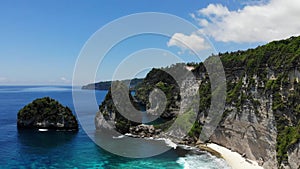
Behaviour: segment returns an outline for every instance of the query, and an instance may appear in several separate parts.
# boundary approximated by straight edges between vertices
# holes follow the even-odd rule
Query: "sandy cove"
[[[232,151],[226,148],[219,145],[212,143],[210,143],[206,146],[214,150],[220,154],[228,164],[228,165],[232,167],[232,169],[242,169],[240,168],[247,169],[263,169],[263,167],[259,166],[257,162],[252,160],[247,159],[243,157],[239,153],[235,152]]]

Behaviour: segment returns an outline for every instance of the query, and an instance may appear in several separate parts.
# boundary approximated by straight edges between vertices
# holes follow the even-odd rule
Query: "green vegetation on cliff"
[[[104,100],[100,106],[99,107],[99,112],[101,112],[103,116],[106,121],[113,120],[116,128],[117,130],[118,131],[123,134],[128,133],[131,126],[135,126],[139,124],[140,123],[133,122],[125,118],[122,114],[118,112],[117,108],[112,98],[112,92],[113,91],[109,90]],[[122,95],[128,94],[131,103],[127,103],[129,104],[133,104],[136,109],[139,109],[139,104],[134,102],[133,99],[133,97],[129,93],[124,93],[124,90],[122,90],[122,87],[125,87],[116,83],[120,83],[118,81],[114,83],[115,90],[117,94]],[[123,110],[126,110],[127,108],[128,107],[123,107]],[[118,97],[122,97],[124,96],[120,96]]]
[[[170,120],[176,116],[173,111],[179,108],[178,103],[181,99],[180,95],[180,91],[179,84],[176,82],[180,83],[184,78],[186,74],[185,64],[179,63],[175,65],[172,65],[169,67],[158,69],[155,68],[150,71],[145,78],[144,81],[137,86],[136,95],[135,97],[144,105],[148,108],[150,107],[149,98],[148,100],[150,92],[154,90],[154,88],[158,88],[159,89],[165,93],[167,99],[167,103],[166,105],[167,109],[162,113],[161,118],[168,119]],[[179,77],[177,78],[179,79],[174,79],[173,77]],[[172,78],[171,74],[173,74]]]
[[[273,109],[276,121],[278,134],[277,139],[277,143],[276,147],[277,153],[277,158],[279,162],[287,163],[288,158],[287,153],[290,148],[296,143],[300,140],[300,112],[299,108],[300,98],[300,86],[297,82],[293,81],[289,84],[290,80],[283,71],[280,76],[275,80],[272,80],[266,87],[267,90],[273,94],[273,104],[272,109]],[[290,85],[290,90],[287,92],[279,92],[281,87],[287,89]]]

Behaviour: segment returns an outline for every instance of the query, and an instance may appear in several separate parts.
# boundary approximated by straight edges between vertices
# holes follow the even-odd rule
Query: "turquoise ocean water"
[[[35,99],[47,96],[54,98],[64,105],[70,107],[74,113],[74,108],[72,98],[72,88],[68,86],[0,86],[0,168],[94,168],[117,169],[145,169],[150,168],[157,169],[164,168],[173,169],[188,168],[193,169],[197,168],[204,169],[224,169],[229,168],[224,160],[212,156],[204,152],[192,151],[187,151],[179,148],[170,150],[160,155],[148,158],[136,159],[121,157],[108,152],[97,145],[90,139],[81,127],[78,133],[66,132],[50,132],[24,131],[18,132],[16,125],[17,114],[18,110]],[[105,98],[106,91],[96,91],[98,105]],[[143,151],[147,151],[153,149],[150,144],[149,147],[144,147]],[[93,120],[93,117],[86,117],[86,120]],[[76,92],[92,92],[79,90]],[[91,122],[91,130],[93,130],[93,122]]]

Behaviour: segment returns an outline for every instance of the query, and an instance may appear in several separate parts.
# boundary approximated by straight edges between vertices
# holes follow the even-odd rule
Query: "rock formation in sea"
[[[271,42],[265,45],[243,51],[221,53],[217,56],[221,59],[225,71],[227,91],[226,102],[221,121],[210,137],[208,141],[216,143],[242,154],[249,159],[257,161],[260,165],[267,169],[281,168],[290,169],[299,169],[300,163],[300,81],[300,37],[292,37],[288,39]],[[104,126],[113,128],[124,134],[130,132],[136,134],[140,131],[146,136],[161,133],[156,130],[164,132],[174,121],[180,114],[180,107],[187,103],[181,104],[183,99],[196,92],[192,87],[183,86],[188,84],[188,79],[185,79],[187,71],[191,71],[195,76],[199,85],[199,109],[194,124],[190,131],[185,137],[177,138],[183,141],[188,140],[187,143],[206,141],[208,140],[198,140],[203,127],[208,120],[208,116],[212,95],[218,91],[211,90],[211,85],[210,78],[203,63],[182,64],[173,65],[169,67],[161,69],[152,69],[136,90],[135,96],[131,96],[129,93],[131,102],[138,108],[140,106],[150,110],[153,106],[149,98],[153,89],[158,88],[165,93],[167,101],[166,108],[157,121],[152,122],[154,129],[149,127],[141,126],[141,124],[128,120],[120,114],[115,106],[111,96],[111,91],[109,91],[105,99],[100,106],[99,112],[96,115],[95,122],[96,128],[100,128]],[[174,80],[167,72],[175,72],[182,78]],[[181,94],[180,90],[190,89]],[[181,123],[189,123],[187,119]]]
[[[35,100],[22,108],[18,113],[17,118],[17,125],[18,129],[43,129],[72,130],[77,131],[78,129],[78,123],[76,118],[72,113],[72,112],[69,108],[62,105],[57,101],[49,97],[43,97],[45,98],[40,98]]]

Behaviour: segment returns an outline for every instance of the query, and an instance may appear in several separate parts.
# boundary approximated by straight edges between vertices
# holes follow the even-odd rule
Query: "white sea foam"
[[[130,133],[125,133],[125,137],[126,136],[132,137],[134,135]]]
[[[169,139],[163,138],[156,138],[150,137],[146,137],[143,139],[150,140],[164,141],[166,145],[173,148],[174,149],[176,149],[177,145],[177,144],[173,142]],[[138,137],[130,133],[126,133],[125,136],[132,137]],[[123,138],[124,138],[124,135],[116,137],[112,137],[114,138],[120,138],[118,139]]]
[[[225,160],[212,156],[208,154],[204,154],[202,155],[189,155],[184,157],[180,157],[176,162],[182,166],[183,166],[184,169],[221,169],[219,168],[226,169],[231,169],[231,167],[229,167]]]
[[[125,133],[124,135],[114,136],[111,137],[114,139],[121,139],[127,137],[125,136],[130,137],[137,137],[137,136],[130,133]]]
[[[176,149],[177,145],[177,144],[173,142],[169,139],[163,138],[155,138],[151,137],[149,138],[145,138],[148,139],[162,141],[164,141],[165,142],[167,146],[172,147],[174,149]]]
[[[45,132],[43,131],[48,131],[48,129],[38,129],[38,131]]]
[[[121,139],[125,137],[125,135],[121,135],[119,136],[114,136],[111,138],[116,139]]]
[[[176,149],[177,145],[178,144],[176,144],[169,139],[166,139],[164,140],[167,145],[168,146],[173,148]]]
[[[180,147],[184,148],[182,149],[191,150],[200,150],[198,148],[186,145],[180,145]]]

